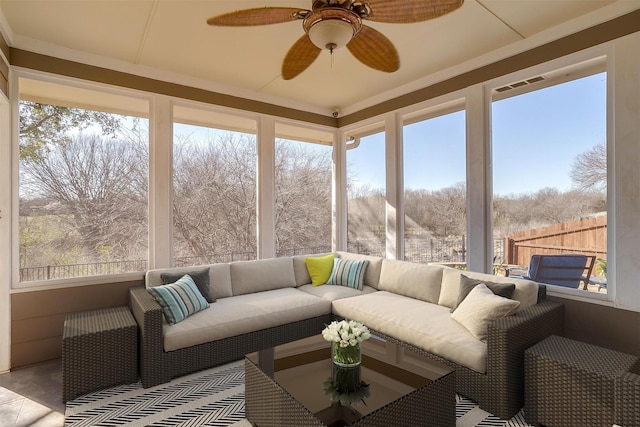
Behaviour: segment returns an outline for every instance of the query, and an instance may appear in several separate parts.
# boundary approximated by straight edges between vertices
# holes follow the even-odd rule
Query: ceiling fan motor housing
[[[346,46],[351,40],[362,28],[362,22],[360,17],[351,10],[340,7],[326,7],[314,11],[307,17],[303,20],[303,27],[314,45],[322,49],[326,49],[332,51],[337,48]]]

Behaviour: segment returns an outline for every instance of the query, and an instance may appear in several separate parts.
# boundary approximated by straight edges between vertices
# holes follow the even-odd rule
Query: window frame
[[[611,207],[616,205],[616,196],[613,190],[615,171],[613,156],[615,149],[615,140],[613,132],[613,113],[615,78],[613,65],[614,61],[614,46],[610,42],[512,73],[488,81],[483,84],[490,122],[492,102],[514,96],[553,86],[604,72],[607,76],[606,91],[606,135],[607,165],[607,214],[608,218],[607,235],[607,249],[608,269],[615,269],[616,258],[614,234],[615,222]],[[616,287],[615,274],[607,277],[607,293],[585,292],[580,289],[575,289],[552,285],[547,285],[547,295],[580,301],[608,305],[612,304],[615,299]],[[520,87],[500,94],[496,89],[543,74],[549,74],[554,77],[538,84]],[[493,206],[492,171],[490,170],[490,189],[488,196],[490,202],[489,206]],[[493,222],[493,210],[490,208],[489,221]],[[491,133],[488,137],[491,146]]]
[[[146,93],[136,90],[71,78],[58,76],[42,72],[22,69],[14,69],[11,76],[11,93],[18,94],[11,100],[12,124],[11,146],[12,150],[12,202],[13,200],[11,250],[12,254],[11,283],[11,290],[36,290],[123,282],[135,280],[139,280],[141,272],[139,271],[106,275],[84,276],[61,279],[40,280],[24,282],[20,282],[19,275],[20,264],[19,255],[19,188],[20,184],[19,173],[19,104],[21,99],[20,95],[19,80],[24,79],[32,80],[96,92],[138,99],[149,104],[149,115],[136,116],[148,119],[151,128],[151,113],[153,97]],[[152,143],[151,129],[148,143],[150,148]],[[88,104],[76,108],[89,109]],[[151,163],[147,174],[151,177]],[[41,102],[52,102],[52,100],[44,100]],[[131,115],[131,112],[123,114]],[[117,114],[115,111],[108,111]]]

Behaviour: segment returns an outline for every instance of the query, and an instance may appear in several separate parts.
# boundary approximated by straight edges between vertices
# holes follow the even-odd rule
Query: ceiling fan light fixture
[[[332,50],[346,46],[350,42],[354,35],[354,28],[350,23],[340,19],[329,19],[325,20],[320,20],[309,28],[308,35],[314,45],[321,49]]]
[[[332,53],[334,49],[345,47],[362,28],[362,22],[359,16],[350,10],[336,7],[327,8],[316,10],[303,20],[303,27],[312,43],[318,48],[330,50]]]

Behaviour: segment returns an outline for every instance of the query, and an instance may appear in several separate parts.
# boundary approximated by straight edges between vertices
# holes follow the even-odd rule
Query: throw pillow
[[[325,284],[328,280],[331,274],[333,267],[335,257],[334,253],[322,256],[314,257],[306,257],[305,260],[306,266],[312,281],[312,286],[319,286]]]
[[[515,289],[515,284],[511,283],[499,283],[484,281],[483,280],[470,278],[461,274],[460,279],[459,294],[456,302],[449,312],[454,312],[460,304],[468,295],[473,288],[482,282],[496,295],[506,298],[511,299]]]
[[[345,286],[361,290],[363,289],[364,275],[369,262],[368,260],[348,260],[340,258],[335,258],[332,271],[327,283],[329,285],[334,285]]]
[[[515,311],[521,302],[495,295],[488,287],[481,283],[476,286],[470,291],[468,295],[451,315],[452,318],[463,326],[474,336],[481,341],[485,341],[487,337],[487,329],[489,324],[493,321],[508,315]]]
[[[147,290],[162,307],[165,318],[169,324],[176,324],[191,315],[208,307],[208,303],[200,293],[192,278],[186,274],[175,282],[175,283],[147,288]]]
[[[189,272],[175,273],[161,273],[161,279],[164,284],[170,284],[175,282],[186,274],[188,274],[193,280],[198,289],[207,302],[212,303],[216,302],[216,299],[212,296],[210,288],[210,268],[208,267],[201,270],[197,270]]]

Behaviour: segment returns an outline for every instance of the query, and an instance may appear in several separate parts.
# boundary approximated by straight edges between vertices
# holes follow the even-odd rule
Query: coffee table
[[[455,426],[455,371],[443,365],[437,367],[437,373],[430,374],[405,366],[401,367],[375,352],[368,352],[365,341],[362,350],[362,365],[353,372],[346,372],[348,378],[354,378],[355,389],[342,393],[340,389],[336,390],[336,375],[345,375],[344,370],[336,370],[330,358],[330,345],[320,343],[319,348],[304,349],[301,353],[281,356],[278,347],[247,355],[245,359],[245,405],[246,417],[252,424],[260,427],[305,426],[378,426],[383,427],[416,425]],[[296,343],[289,343],[289,348]]]

